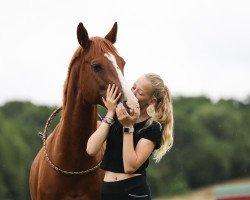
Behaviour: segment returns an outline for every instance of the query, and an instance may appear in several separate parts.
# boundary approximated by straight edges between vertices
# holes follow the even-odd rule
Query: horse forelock
[[[106,53],[112,53],[110,54],[118,55],[118,53],[116,49],[111,42],[104,38],[98,37],[92,37],[91,40],[92,42],[91,47],[89,53],[90,54],[93,56],[104,55]]]

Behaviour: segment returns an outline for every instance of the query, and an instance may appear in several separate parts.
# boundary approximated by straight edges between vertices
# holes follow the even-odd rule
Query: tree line
[[[196,188],[230,179],[242,177],[250,176],[250,159],[249,155],[250,149],[250,127],[249,123],[250,115],[250,97],[244,101],[240,101],[233,99],[222,99],[217,102],[213,102],[209,98],[204,96],[196,97],[180,97],[174,97],[173,103],[175,124],[174,129],[174,146],[167,154],[160,163],[156,164],[152,160],[147,174],[152,191],[154,197],[181,193]],[[0,199],[7,200],[23,200],[30,199],[29,192],[29,172],[31,164],[38,151],[42,146],[42,142],[37,133],[43,130],[45,124],[49,116],[56,108],[55,106],[36,105],[30,102],[14,101],[6,103],[0,107]],[[103,115],[106,111],[100,106],[99,111]],[[51,131],[55,126],[59,119],[59,118],[52,124]]]

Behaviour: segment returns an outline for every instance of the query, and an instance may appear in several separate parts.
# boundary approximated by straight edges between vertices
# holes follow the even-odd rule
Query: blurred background
[[[79,22],[83,22],[90,36],[105,36],[117,20],[118,24],[117,49],[126,62],[125,76],[130,86],[142,73],[153,72],[159,74],[171,90],[173,97],[175,124],[174,136],[175,136],[174,146],[159,164],[152,162],[148,171],[148,176],[154,199],[166,200],[171,199],[216,199],[218,186],[250,184],[250,178],[250,127],[249,123],[250,115],[250,25],[250,2],[246,0],[177,0],[135,1],[129,0],[121,2],[112,0],[102,1],[93,0],[53,1],[10,0],[0,2],[0,200],[19,200],[30,199],[29,194],[28,179],[30,166],[42,143],[37,133],[42,130],[51,112],[62,104],[63,85],[71,58],[78,45],[76,34],[76,29]]]

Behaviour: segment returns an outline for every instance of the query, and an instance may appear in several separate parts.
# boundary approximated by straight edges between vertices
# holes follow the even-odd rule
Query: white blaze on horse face
[[[116,59],[114,55],[110,53],[105,53],[104,55],[110,60],[114,67],[118,75],[118,77],[120,81],[122,88],[124,96],[127,101],[127,105],[130,107],[134,106],[138,108],[139,108],[139,104],[137,99],[131,90],[129,86],[125,80],[125,79],[116,61]]]

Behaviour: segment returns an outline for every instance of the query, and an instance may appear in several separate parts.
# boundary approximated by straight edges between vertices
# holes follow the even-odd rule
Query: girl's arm
[[[94,156],[99,152],[105,141],[108,135],[109,129],[110,129],[110,125],[104,122],[103,121],[96,131],[92,134],[88,140],[87,145],[86,151],[89,155]]]
[[[132,173],[136,171],[148,158],[154,149],[155,145],[155,143],[149,140],[143,138],[139,140],[139,141],[136,146],[136,148],[134,148],[133,139],[133,135],[132,133],[126,134],[128,133],[124,133],[123,140],[123,160],[125,173]]]
[[[148,158],[154,149],[155,145],[155,143],[149,140],[143,138],[139,140],[139,141],[136,146],[136,148],[134,147],[133,138],[133,133],[125,133],[127,132],[123,133],[123,161],[125,173],[132,173],[136,171]],[[129,115],[126,110],[122,104],[118,104],[116,111],[118,119],[124,127],[133,128],[135,122],[138,117],[138,113],[137,109],[133,109],[134,111],[134,115],[132,116]]]
[[[110,124],[107,123],[107,121],[110,122],[112,121],[115,113],[115,109],[117,104],[117,102],[121,95],[121,93],[117,96],[118,87],[113,84],[111,88],[111,85],[108,86],[106,97],[106,101],[103,97],[102,99],[108,111],[105,117],[106,122],[102,122],[96,131],[92,134],[88,140],[87,145],[86,151],[89,155],[94,156],[98,153],[106,140],[110,128]]]

